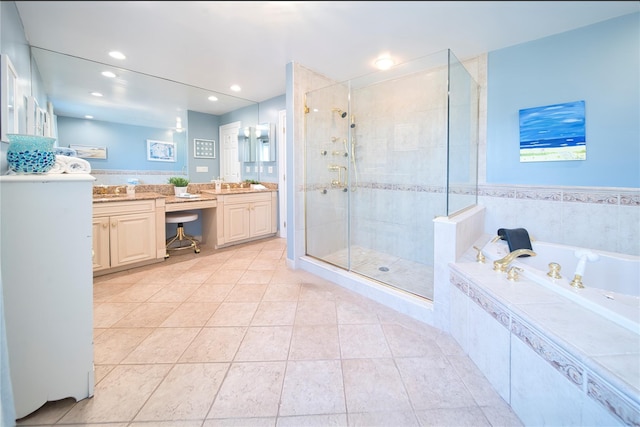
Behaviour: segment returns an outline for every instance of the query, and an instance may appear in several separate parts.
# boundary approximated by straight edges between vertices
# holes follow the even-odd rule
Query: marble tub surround
[[[498,228],[509,228],[524,227],[538,240],[632,255],[640,255],[640,188],[539,186],[482,184],[478,188],[478,204],[486,207],[486,220],[484,228],[485,233],[495,233]]]
[[[640,336],[602,317],[564,297],[525,278],[514,281],[508,280],[505,274],[493,271],[491,265],[475,262],[475,249],[466,253],[459,262],[450,264],[451,302],[451,333],[500,394],[512,407],[525,424],[592,425],[640,425]]]

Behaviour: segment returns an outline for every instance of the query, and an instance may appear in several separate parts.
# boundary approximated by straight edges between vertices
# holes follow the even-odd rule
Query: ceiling
[[[99,119],[127,123],[134,116],[148,116],[147,126],[161,119],[175,121],[176,113],[187,109],[217,115],[285,94],[285,64],[295,62],[336,81],[343,81],[374,72],[373,61],[384,52],[400,63],[449,49],[461,60],[499,49],[640,11],[640,1],[472,1],[153,1],[16,1],[29,45],[39,48],[33,50],[45,87],[57,114],[81,117],[92,107],[101,112]],[[118,77],[110,82],[109,96],[97,99],[87,94],[106,82],[99,74],[108,65],[117,68]],[[112,50],[119,50],[128,57],[118,62],[106,54]],[[219,102],[203,101],[203,95],[216,92]],[[233,84],[241,85],[242,91],[236,94],[228,88]]]

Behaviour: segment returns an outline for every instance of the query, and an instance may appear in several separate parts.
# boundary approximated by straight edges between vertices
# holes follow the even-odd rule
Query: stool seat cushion
[[[170,212],[165,214],[165,223],[182,223],[194,221],[198,219],[198,213],[178,212]]]

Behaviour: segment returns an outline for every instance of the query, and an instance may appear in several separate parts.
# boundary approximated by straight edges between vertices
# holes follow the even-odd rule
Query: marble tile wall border
[[[450,187],[451,194],[474,195],[499,198],[539,201],[572,202],[595,204],[634,206],[640,207],[640,189],[629,188],[585,187],[539,187],[508,185],[490,185],[484,184],[477,187],[460,185]],[[444,186],[416,184],[372,182],[359,182],[358,188],[435,193],[442,193],[446,190]],[[313,191],[331,186],[327,183],[315,183],[299,187],[299,191]]]
[[[540,187],[509,185],[491,185],[486,184],[478,186],[478,195],[480,196],[527,200],[568,202],[574,202],[613,205],[640,206],[640,189],[631,188],[599,187]]]
[[[610,381],[596,374],[579,361],[581,357],[576,357],[550,340],[540,331],[499,302],[490,297],[474,283],[462,277],[454,272],[450,272],[450,283],[457,288],[506,328],[514,335],[540,356],[564,377],[626,425],[640,426],[640,407],[613,386]]]
[[[141,175],[165,175],[169,177],[172,176],[179,176],[184,175],[180,172],[176,171],[152,170],[129,170],[107,169],[108,170],[100,169],[92,169],[91,174],[102,175],[130,175],[134,176]]]

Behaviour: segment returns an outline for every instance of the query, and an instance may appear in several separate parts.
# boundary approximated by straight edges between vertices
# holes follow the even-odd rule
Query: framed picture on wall
[[[153,140],[147,140],[147,160],[154,161],[172,162],[176,162],[176,147],[174,142],[168,142]]]
[[[520,162],[540,162],[586,160],[585,102],[585,100],[569,102],[519,110],[520,142]]]
[[[81,158],[96,159],[107,159],[107,149],[106,147],[79,145],[70,144],[68,147],[76,151],[77,157]]]
[[[216,158],[215,145],[215,141],[213,140],[198,139],[194,139],[194,158],[209,158],[214,159]]]

